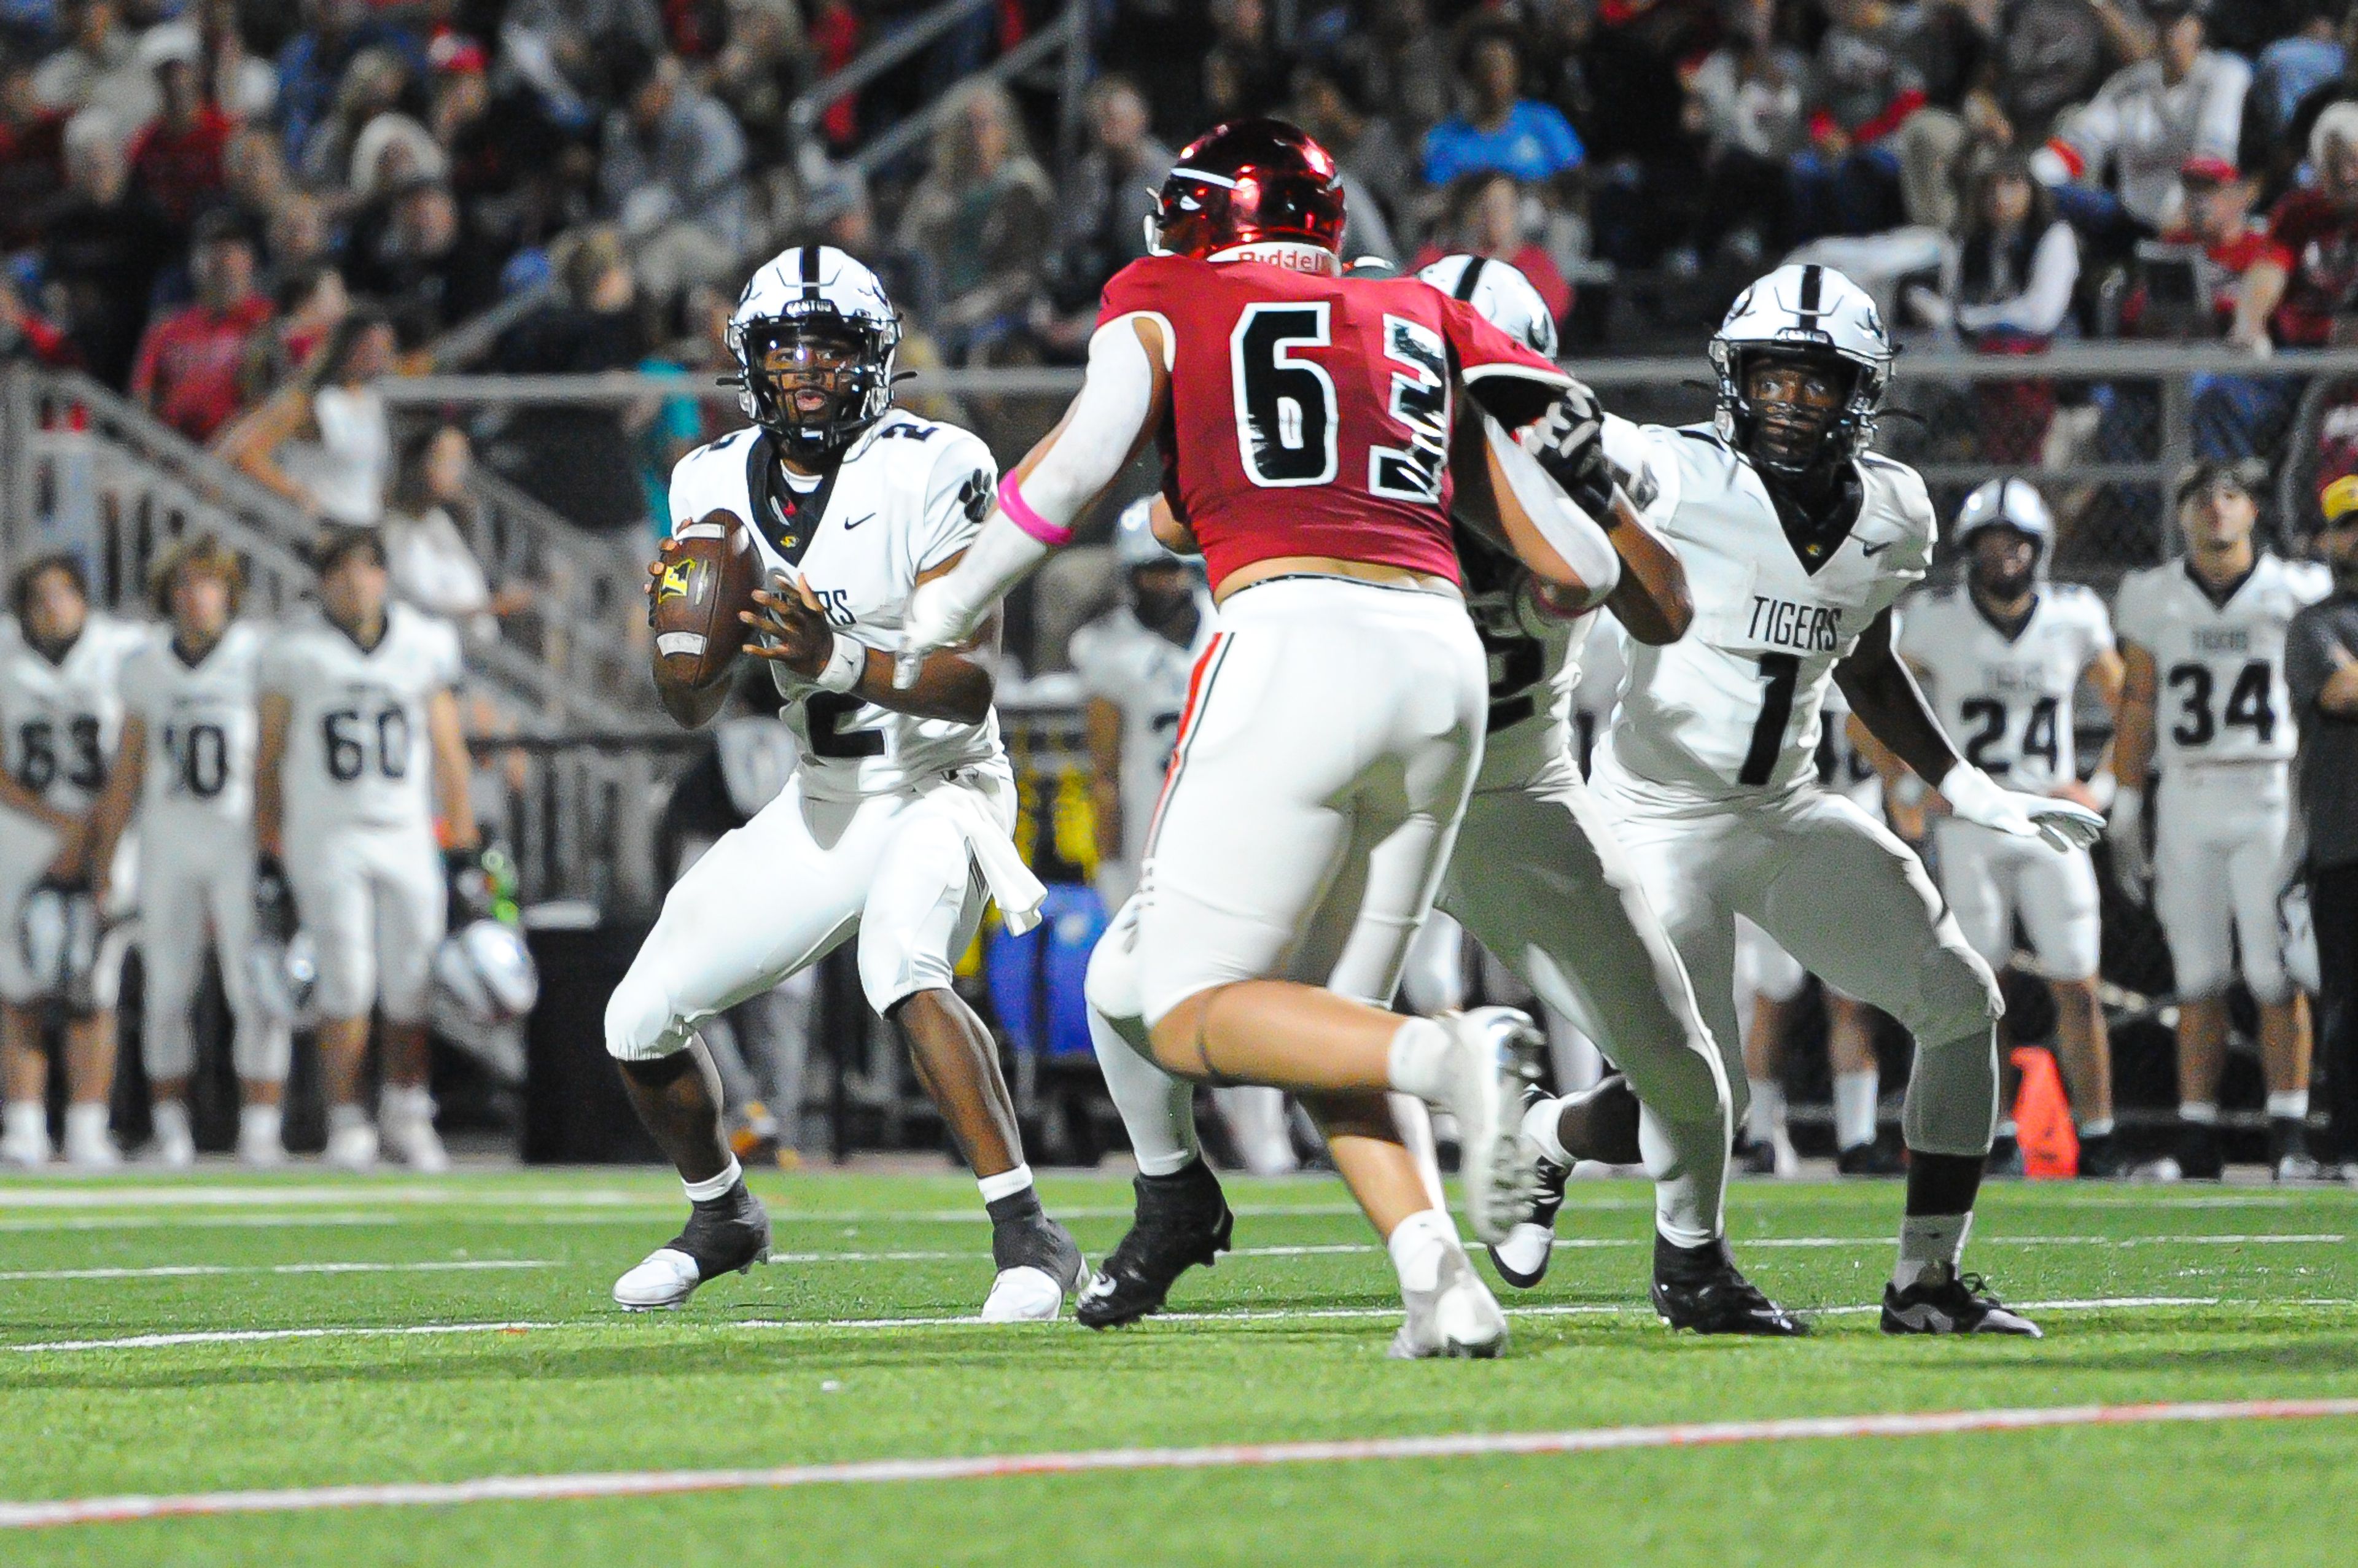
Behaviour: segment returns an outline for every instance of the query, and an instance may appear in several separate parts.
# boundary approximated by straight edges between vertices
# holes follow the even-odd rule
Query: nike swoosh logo
[[[1893,540],[1887,540],[1876,544],[1862,544],[1861,552],[1863,556],[1872,557],[1892,547],[1898,541]]]
[[[871,513],[863,515],[860,518],[848,521],[843,525],[846,532],[855,529],[866,522],[872,519],[875,514]]]

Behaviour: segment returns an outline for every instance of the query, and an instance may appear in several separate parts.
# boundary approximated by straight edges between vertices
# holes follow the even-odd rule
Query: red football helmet
[[[1304,245],[1338,255],[1345,226],[1345,199],[1339,168],[1333,156],[1300,128],[1278,119],[1253,119],[1218,125],[1184,147],[1158,193],[1158,211],[1149,221],[1148,243],[1155,252],[1206,258],[1242,245],[1276,243]]]

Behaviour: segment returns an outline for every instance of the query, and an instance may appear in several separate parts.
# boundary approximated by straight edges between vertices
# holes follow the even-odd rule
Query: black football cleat
[[[1877,1140],[1855,1145],[1838,1152],[1836,1159],[1837,1173],[1845,1177],[1872,1178],[1888,1178],[1906,1175],[1907,1164],[1903,1154]]]
[[[769,1259],[772,1228],[764,1207],[741,1181],[730,1192],[710,1202],[695,1204],[682,1233],[622,1275],[613,1287],[613,1300],[626,1311],[671,1310],[685,1304],[700,1284],[730,1272],[749,1272],[753,1264]]]
[[[1986,1281],[1979,1274],[1948,1272],[1937,1278],[1930,1276],[1903,1291],[1887,1282],[1881,1307],[1880,1326],[1888,1335],[1995,1335],[2033,1338],[2044,1337],[2036,1324],[2004,1305],[1987,1288]]]
[[[1738,1271],[1724,1238],[1695,1249],[1681,1248],[1656,1234],[1654,1275],[1650,1294],[1655,1310],[1668,1327],[1707,1335],[1736,1335],[1796,1338],[1809,1334],[1808,1325],[1768,1298]]]
[[[1555,1219],[1564,1201],[1569,1169],[1543,1157],[1538,1163],[1539,1196],[1530,1217],[1515,1226],[1502,1241],[1487,1247],[1491,1261],[1503,1281],[1517,1289],[1529,1290],[1543,1281],[1551,1260]]]
[[[2092,1135],[2082,1133],[2080,1139],[2077,1178],[2086,1180],[2110,1180],[2121,1178],[2128,1173],[2129,1162],[2117,1142],[2117,1135],[2113,1133]]]
[[[1217,1254],[1229,1249],[1234,1221],[1219,1182],[1200,1157],[1177,1173],[1159,1177],[1141,1174],[1134,1179],[1135,1214],[1133,1224],[1080,1293],[1075,1314],[1083,1325],[1096,1330],[1125,1325],[1161,1310],[1174,1283],[1192,1266],[1214,1267]]]

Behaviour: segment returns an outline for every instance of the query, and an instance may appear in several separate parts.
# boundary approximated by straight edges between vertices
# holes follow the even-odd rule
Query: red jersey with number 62
[[[1260,262],[1210,263],[1184,256],[1150,256],[1123,268],[1104,289],[1098,324],[1138,313],[1158,319],[1171,351],[1171,414],[1158,435],[1167,496],[1199,540],[1215,586],[1246,564],[1279,557],[1318,556],[1398,567],[1456,580],[1459,574],[1449,520],[1452,488],[1447,456],[1460,388],[1507,376],[1551,391],[1569,379],[1465,306],[1416,278],[1312,276]]]

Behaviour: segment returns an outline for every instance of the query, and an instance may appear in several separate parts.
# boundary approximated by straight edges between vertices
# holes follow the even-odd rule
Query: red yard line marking
[[[1586,1428],[1520,1433],[1464,1433],[1350,1440],[897,1459],[763,1468],[621,1472],[488,1477],[453,1482],[344,1486],[0,1503],[0,1528],[21,1529],[206,1515],[295,1512],[375,1507],[437,1506],[485,1501],[569,1500],[704,1492],[1174,1469],[1200,1470],[1303,1464],[1572,1454],[1845,1438],[1898,1438],[2052,1428],[2358,1417],[2358,1399],[2278,1400],[2020,1408]]]

